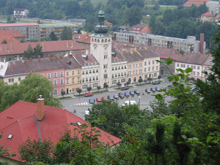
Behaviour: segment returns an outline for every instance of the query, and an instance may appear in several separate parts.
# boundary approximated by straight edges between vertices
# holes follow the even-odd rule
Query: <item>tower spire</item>
[[[102,10],[102,6],[98,14],[98,23],[95,27],[94,29],[95,33],[107,33],[108,31],[108,27],[104,24],[105,16],[104,11]]]

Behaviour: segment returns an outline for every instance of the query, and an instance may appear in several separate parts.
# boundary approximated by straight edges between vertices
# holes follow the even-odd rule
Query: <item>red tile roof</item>
[[[17,152],[20,145],[26,141],[29,137],[32,140],[39,140],[39,136],[38,129],[36,123],[35,117],[37,114],[37,104],[22,101],[18,101],[18,102],[12,105],[12,106],[0,113],[0,132],[3,132],[3,136],[0,140],[0,146],[4,146],[9,148],[9,152]],[[44,111],[45,111],[45,115],[42,121],[38,121],[39,128],[42,139],[42,141],[50,138],[55,145],[59,140],[59,139],[63,134],[67,130],[71,130],[71,134],[74,135],[74,128],[78,128],[78,126],[69,125],[70,123],[74,123],[78,122],[89,125],[89,123],[80,118],[68,111],[57,107],[45,106]],[[95,128],[101,131],[101,137],[98,137],[100,141],[111,146],[120,142],[120,139],[96,127]],[[18,154],[16,157],[12,157],[12,159],[21,160]],[[12,139],[8,139],[8,135],[13,135]],[[88,131],[92,128],[89,126],[86,131]]]
[[[97,60],[95,58],[90,52],[89,50],[82,50],[78,51],[74,51],[73,54],[73,58],[77,60],[76,61],[80,64],[81,67],[91,64],[92,65],[97,65],[99,64]],[[82,56],[82,55],[86,55],[88,57],[87,59],[83,57]]]
[[[134,32],[143,33],[151,34],[152,32],[151,28],[147,25],[143,24],[139,24],[135,25],[130,28],[129,29],[130,32]]]
[[[8,27],[21,26],[40,26],[36,23],[2,23],[1,25],[0,23],[0,27]]]
[[[6,30],[0,30],[0,43],[4,40],[8,41],[7,42],[7,43],[12,42],[18,42],[20,41],[15,38],[20,38],[25,37],[23,34],[16,30],[12,29],[8,29]]]
[[[83,43],[90,44],[90,38],[91,38],[89,34],[85,34],[87,35],[80,35],[76,41],[76,42]]]
[[[177,62],[191,64],[203,65],[205,61],[206,61],[209,56],[210,55],[205,54],[191,53],[190,54],[186,54],[182,56],[182,57],[177,60]]]
[[[205,3],[206,3],[210,0],[187,0],[189,1],[185,2],[186,3],[182,6],[187,7],[191,7],[192,5],[193,4],[197,6],[202,5]]]
[[[203,14],[200,16],[213,17],[215,16],[209,12],[207,12]]]
[[[0,55],[16,55],[23,54],[24,52],[31,44],[32,48],[36,47],[38,43],[41,47],[42,45],[42,51],[43,53],[50,52],[56,52],[67,51],[74,50],[72,51],[79,50],[83,50],[84,48],[80,45],[71,40],[65,40],[65,41],[60,40],[58,41],[49,41],[39,42],[21,43],[14,43],[16,42],[4,44],[0,44]]]

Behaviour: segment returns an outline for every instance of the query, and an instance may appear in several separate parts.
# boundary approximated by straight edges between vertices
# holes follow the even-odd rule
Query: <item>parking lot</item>
[[[117,96],[119,92],[129,92],[137,90],[141,93],[140,94],[138,97],[136,94],[133,96],[126,97],[122,99],[120,98],[114,101],[118,102],[118,103],[120,106],[126,102],[124,101],[134,101],[138,104],[140,105],[140,109],[148,109],[149,107],[150,102],[152,102],[155,98],[155,96],[153,96],[160,92],[158,92],[147,94],[145,91],[145,89],[149,89],[147,90],[150,91],[150,88],[156,88],[154,87],[164,88],[171,84],[170,82],[167,82],[156,85],[148,84],[141,86],[135,86],[124,91],[122,91],[116,88],[113,88],[109,89],[109,92],[101,93],[94,94],[93,96],[87,97],[82,96],[74,98],[69,99],[65,99],[61,101],[63,108],[71,112],[84,119],[85,111],[86,111],[93,106],[89,103],[89,99],[94,99],[99,98],[101,99],[104,95],[107,99],[108,94],[112,96],[116,94]],[[97,103],[98,102],[94,103],[97,104]]]

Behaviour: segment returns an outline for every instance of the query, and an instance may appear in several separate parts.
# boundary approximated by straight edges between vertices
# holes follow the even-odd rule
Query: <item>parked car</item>
[[[88,93],[83,96],[87,97],[93,96],[93,93]]]
[[[150,88],[150,89],[154,94],[156,91],[156,89],[154,88]]]
[[[153,85],[157,85],[160,84],[160,81],[156,81],[152,82]]]
[[[107,100],[106,96],[104,96],[103,95],[102,100]]]
[[[114,100],[113,96],[109,95],[108,94],[107,99],[112,100]]]
[[[133,92],[137,95],[140,95],[140,92],[137,90],[136,90]]]
[[[148,94],[152,93],[147,89],[145,89],[145,92]]]
[[[96,98],[96,102],[102,102],[102,100],[100,98]]]
[[[161,92],[161,89],[158,87],[154,88],[157,90],[155,91]]]
[[[122,93],[118,93],[118,95],[122,100],[124,98],[124,94]]]
[[[124,106],[129,105],[133,105],[137,104],[136,101],[124,101],[126,102],[121,105]]]
[[[130,91],[130,95],[133,96],[136,94],[132,91]]]
[[[89,101],[90,104],[94,104],[95,103],[95,99],[90,98]]]
[[[123,91],[124,90],[128,90],[130,88],[127,86],[120,89]]]
[[[124,95],[125,97],[129,97],[130,96],[128,92],[125,92]]]
[[[113,94],[114,99],[118,99],[119,97],[116,93],[114,96]]]

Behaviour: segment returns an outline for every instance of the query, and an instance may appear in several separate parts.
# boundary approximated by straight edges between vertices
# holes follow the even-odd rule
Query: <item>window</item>
[[[74,71],[72,71],[72,75],[74,75]]]
[[[149,61],[148,64],[149,65],[152,63]]]
[[[152,68],[152,71],[154,71],[154,65]]]
[[[57,80],[54,80],[54,85],[57,85]]]
[[[144,72],[146,72],[146,68],[144,68]]]
[[[157,73],[154,73],[154,77],[157,77]]]
[[[148,67],[148,71],[150,71],[150,67]]]
[[[128,65],[128,69],[131,69],[131,65]]]
[[[131,71],[128,71],[128,76],[131,75]]]
[[[72,83],[74,83],[74,78],[72,78]]]
[[[14,82],[14,78],[10,78],[12,79],[8,79],[9,84],[10,83]]]
[[[135,73],[135,71],[133,71],[133,76]]]
[[[140,62],[139,67],[142,67],[142,63],[141,64]]]
[[[200,72],[197,72],[197,76],[200,76]]]
[[[98,69],[96,69],[96,73],[98,73]]]
[[[54,90],[54,95],[57,95],[57,90]]]
[[[107,55],[104,55],[104,59],[107,59]]]
[[[154,64],[154,61],[152,61],[152,64]]]
[[[80,77],[78,77],[78,82],[80,82]]]
[[[160,70],[159,69],[158,65],[157,67],[156,65],[156,71]]]
[[[106,74],[104,74],[104,78],[108,78],[108,75]]]
[[[64,82],[62,78],[61,80],[61,84],[64,84]]]
[[[198,71],[200,68],[200,66],[197,66]]]
[[[177,63],[177,67],[179,67],[179,63]]]
[[[140,69],[139,72],[140,75],[142,73],[142,69]]]
[[[138,64],[136,64],[136,69],[138,66]]]
[[[86,70],[86,74],[88,74],[88,70]]]
[[[133,68],[135,68],[135,64],[133,64]]]
[[[63,77],[65,75],[63,73],[65,72],[60,72],[60,76]]]
[[[66,72],[66,75],[69,76],[69,72]]]
[[[21,77],[19,77],[18,79],[19,83],[21,81]]]
[[[51,78],[51,74],[49,72],[47,75],[47,78]]]
[[[80,74],[80,70],[78,70],[78,74]]]
[[[187,68],[189,68],[189,65],[187,65]]]
[[[55,71],[54,76],[55,77],[57,77],[57,73]]]
[[[69,84],[69,78],[67,78],[66,81],[67,84]]]
[[[107,65],[105,63],[104,68],[107,68]]]
[[[147,63],[147,62],[145,62],[144,64],[146,67]]]

